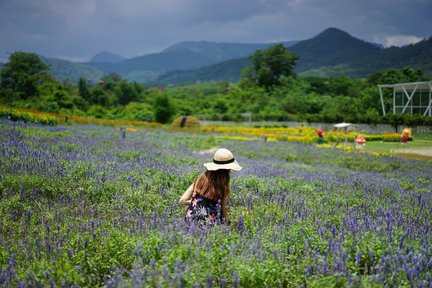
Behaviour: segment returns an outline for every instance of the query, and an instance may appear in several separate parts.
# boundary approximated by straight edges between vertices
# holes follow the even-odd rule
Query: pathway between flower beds
[[[424,159],[427,160],[432,160],[432,147],[428,148],[408,148],[396,149],[392,149],[391,148],[390,153],[395,155],[396,156],[406,156],[408,157],[413,156],[411,157],[419,156]]]

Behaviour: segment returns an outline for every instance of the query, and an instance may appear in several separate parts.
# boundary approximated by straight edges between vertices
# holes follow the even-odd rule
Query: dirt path
[[[419,156],[422,158],[424,158],[432,160],[432,147],[428,148],[410,148],[392,149],[391,148],[390,153],[396,155],[405,156],[403,155],[410,156]]]

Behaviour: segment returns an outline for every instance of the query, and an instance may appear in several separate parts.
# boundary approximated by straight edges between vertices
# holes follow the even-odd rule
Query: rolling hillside
[[[80,76],[96,83],[104,74],[117,73],[127,80],[145,83],[173,84],[180,83],[190,83],[208,81],[227,81],[234,82],[239,79],[241,70],[250,62],[246,58],[258,49],[265,49],[273,44],[216,43],[204,41],[189,41],[175,44],[160,52],[122,60],[120,56],[107,52],[102,52],[96,55],[88,63],[77,63],[59,59],[43,58],[45,62],[51,66],[51,73],[61,80],[68,79],[73,82],[77,82]],[[283,43],[288,49],[298,54],[301,58],[296,64],[295,70],[299,75],[327,76],[335,76],[342,75],[350,77],[364,77],[381,69],[409,66],[423,69],[427,75],[432,75],[432,39],[430,38],[415,44],[402,47],[383,48],[373,43],[366,42],[336,28],[329,28],[314,37],[303,41],[292,41]]]
[[[90,59],[89,63],[117,63],[126,60],[126,58],[116,54],[110,52],[104,51],[102,51],[94,56]]]
[[[159,76],[168,72],[182,70],[191,70],[215,64],[224,61],[241,57],[246,57],[258,49],[266,49],[270,44],[252,44],[230,43],[216,43],[204,41],[190,42],[181,42],[171,46],[159,53],[154,53],[125,60],[118,63],[86,63],[106,73],[115,72],[130,80],[141,82],[150,82],[154,80]]]
[[[220,63],[194,70],[184,71],[173,71],[162,75],[155,80],[154,83],[160,85],[167,85],[180,83],[184,84],[188,84],[200,82],[221,81],[235,82],[239,80],[239,76],[243,68],[251,64],[247,58],[239,58],[237,59],[229,60],[221,62]]]
[[[296,63],[295,70],[297,74],[304,76],[319,76],[323,77],[340,76],[345,76],[354,78],[365,77],[377,71],[390,68],[401,68],[406,66],[423,69],[426,75],[432,75],[432,37],[424,40],[415,44],[402,47],[392,47],[384,49],[375,43],[370,43],[356,38],[341,30],[334,28],[329,28],[313,38],[299,42],[286,48],[296,53],[301,57]],[[192,71],[179,71],[169,73],[158,78],[155,82],[164,84],[191,83],[195,80],[200,81],[225,80],[234,82],[239,80],[240,72],[248,63],[245,58],[238,58],[230,61]],[[221,71],[220,67],[224,67],[226,64],[229,68],[229,72]],[[237,77],[232,76],[237,72]],[[218,70],[222,74],[217,74]]]
[[[77,83],[80,77],[84,78],[91,82],[95,83],[104,76],[104,72],[94,67],[87,65],[83,64],[55,58],[48,58],[40,56],[42,61],[51,66],[50,73],[54,75],[57,79],[62,81],[67,79],[72,82]]]
[[[301,56],[296,66],[296,71],[299,73],[320,67],[327,66],[334,66],[351,62],[352,60],[379,53],[381,49],[376,45],[353,37],[344,31],[334,28],[329,28],[311,39],[305,40],[298,43],[289,48],[289,50],[294,52]]]

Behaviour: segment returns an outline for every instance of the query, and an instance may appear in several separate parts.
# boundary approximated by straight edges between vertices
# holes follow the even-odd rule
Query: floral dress
[[[223,223],[220,200],[216,201],[208,199],[194,192],[191,199],[191,203],[188,207],[185,218],[188,223],[194,222],[195,224],[206,225],[204,224],[212,225],[221,224]]]

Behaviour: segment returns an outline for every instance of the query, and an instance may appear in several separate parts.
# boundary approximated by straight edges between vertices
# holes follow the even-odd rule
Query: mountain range
[[[106,51],[102,51],[91,58],[89,62],[92,63],[117,63],[126,60],[126,58],[116,54]]]
[[[352,78],[366,77],[372,73],[389,68],[397,68],[410,67],[422,69],[427,76],[432,77],[432,37],[416,43],[401,47],[384,48],[376,43],[370,43],[356,38],[341,30],[334,28],[330,28],[310,39],[301,41],[289,46],[285,45],[289,50],[298,54],[300,58],[296,63],[295,72],[303,76],[316,76],[321,77],[344,76]],[[162,84],[177,83],[188,83],[212,81],[238,81],[241,70],[247,65],[251,65],[246,57],[231,60],[189,71],[172,71],[158,77],[156,83]]]
[[[241,69],[250,64],[248,57],[257,50],[262,50],[278,43],[258,43],[254,44],[234,43],[219,43],[204,41],[188,41],[175,44],[157,53],[153,53],[128,59],[106,51],[97,54],[87,62],[80,63],[59,59],[42,57],[43,61],[51,66],[51,73],[61,80],[67,79],[76,83],[80,77],[96,83],[104,74],[117,73],[125,79],[142,83],[165,84],[192,83],[210,81],[226,81],[235,82],[239,80]],[[432,75],[432,37],[411,45],[400,47],[383,48],[382,46],[353,37],[348,33],[336,28],[328,28],[316,36],[305,40],[281,42],[287,49],[299,55],[300,59],[296,63],[295,70],[298,74],[308,76],[337,76],[342,75],[353,78],[366,76],[374,72],[388,68],[396,68],[408,66],[423,69],[427,75]]]

